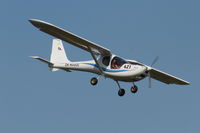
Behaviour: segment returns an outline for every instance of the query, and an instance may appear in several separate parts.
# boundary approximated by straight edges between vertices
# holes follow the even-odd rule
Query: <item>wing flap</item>
[[[188,82],[184,80],[171,75],[164,72],[158,70],[154,68],[153,68],[149,70],[151,78],[158,80],[167,84],[172,84],[185,85],[189,85],[189,82]]]
[[[73,45],[89,52],[91,51],[87,48],[90,47],[93,53],[97,55],[103,54],[104,55],[109,55],[111,54],[110,50],[103,47],[92,42],[78,36],[70,32],[53,25],[43,21],[33,19],[29,20],[33,25],[42,31],[55,37],[65,41]]]

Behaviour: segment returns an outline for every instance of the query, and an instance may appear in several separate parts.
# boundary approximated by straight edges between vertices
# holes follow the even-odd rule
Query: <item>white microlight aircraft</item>
[[[96,85],[98,81],[98,77],[101,76],[107,77],[113,79],[117,83],[119,90],[117,95],[122,96],[125,94],[125,90],[121,88],[118,81],[131,82],[133,83],[131,90],[132,93],[136,93],[138,89],[134,82],[144,79],[145,77],[149,77],[149,88],[151,85],[151,78],[158,80],[167,84],[189,85],[189,82],[185,81],[181,79],[153,68],[152,65],[156,62],[158,58],[155,59],[151,66],[146,65],[134,60],[127,60],[120,57],[114,54],[108,49],[94,43],[78,36],[65,30],[53,25],[43,21],[34,19],[28,20],[36,27],[40,30],[55,37],[60,39],[53,39],[53,43],[51,56],[49,61],[46,60],[37,56],[32,56],[32,58],[36,59],[48,64],[52,71],[63,70],[70,72],[73,70],[89,72],[94,73],[98,75],[97,77],[93,77],[90,82],[92,85]],[[68,43],[80,48],[89,52],[94,60],[89,61],[73,62],[69,61],[67,57],[61,39]]]

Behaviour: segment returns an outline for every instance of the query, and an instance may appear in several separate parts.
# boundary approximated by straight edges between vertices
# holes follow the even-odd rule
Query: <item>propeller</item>
[[[159,57],[160,56],[156,56],[156,57],[153,61],[151,65],[151,67],[158,61]]]
[[[149,70],[148,72],[148,78],[149,76],[148,83],[150,89],[151,87],[151,76]],[[156,57],[153,61],[150,66],[151,67],[158,61],[159,57],[160,56],[156,56]],[[149,69],[149,68],[148,67],[148,69]],[[150,67],[150,69],[151,69],[151,68]]]

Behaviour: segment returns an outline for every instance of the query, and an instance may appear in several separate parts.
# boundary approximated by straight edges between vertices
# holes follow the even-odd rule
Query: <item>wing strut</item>
[[[93,58],[98,68],[101,73],[102,75],[103,73],[103,72],[102,68],[98,62],[98,61],[95,56],[95,55],[90,47],[88,46],[89,51],[91,54],[91,55]]]

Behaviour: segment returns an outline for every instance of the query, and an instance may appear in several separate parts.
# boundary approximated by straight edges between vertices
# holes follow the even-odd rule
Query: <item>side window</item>
[[[118,57],[114,57],[111,62],[111,69],[120,69],[120,67],[126,63],[126,61]]]
[[[104,58],[103,56],[102,63],[106,66],[108,66],[110,61],[110,56],[105,56]]]

